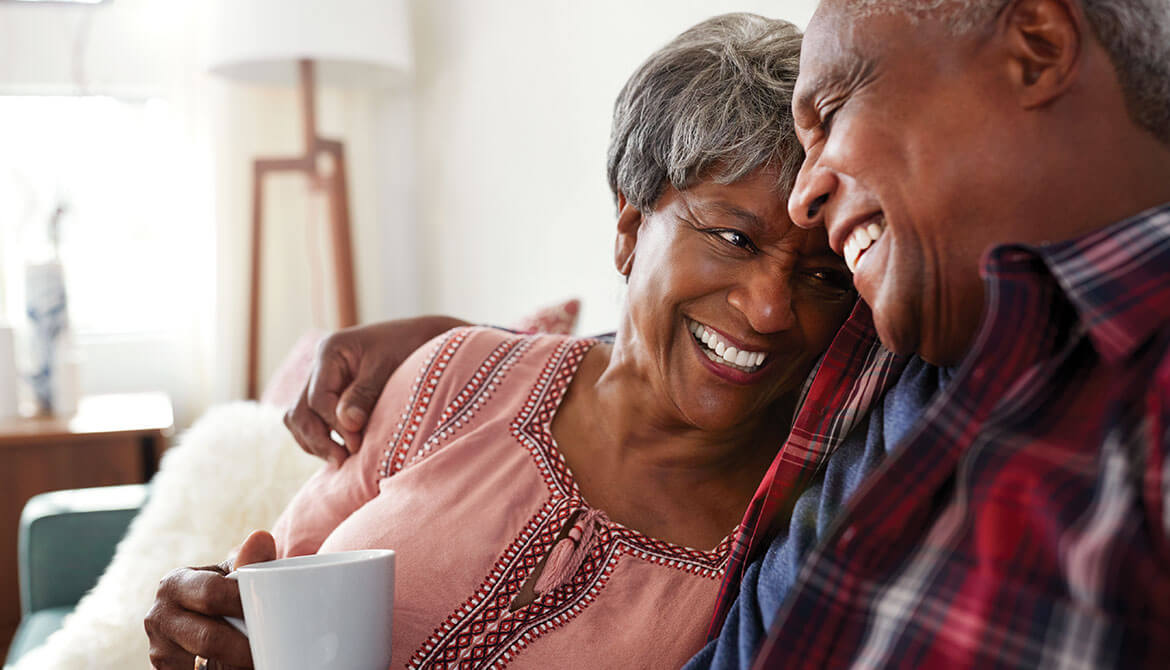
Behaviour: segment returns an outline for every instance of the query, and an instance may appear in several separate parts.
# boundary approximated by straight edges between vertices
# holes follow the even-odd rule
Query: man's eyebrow
[[[824,86],[822,82],[818,80],[802,88],[794,99],[793,109],[797,116],[797,127],[801,125],[799,116],[803,113],[811,114],[815,114],[813,102],[818,91],[823,90]]]
[[[796,92],[794,109],[811,114],[817,114],[814,102],[819,97],[829,94],[841,94],[856,87],[869,78],[874,69],[874,63],[864,58],[855,49],[847,48],[842,51],[842,56],[829,65],[812,80],[802,84]]]

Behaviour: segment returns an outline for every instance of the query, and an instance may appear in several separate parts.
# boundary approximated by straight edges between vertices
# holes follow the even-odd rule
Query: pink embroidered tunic
[[[389,381],[373,411],[361,451],[338,468],[326,466],[303,487],[279,520],[274,531],[281,556],[366,548],[391,548],[397,552],[392,668],[678,668],[701,648],[729,552],[729,539],[710,551],[691,549],[652,538],[612,521],[585,501],[551,434],[550,423],[582,359],[596,341],[552,336],[523,336],[478,327],[451,331],[415,353]],[[551,552],[533,600],[517,603],[517,594]],[[553,544],[567,532],[556,552]]]

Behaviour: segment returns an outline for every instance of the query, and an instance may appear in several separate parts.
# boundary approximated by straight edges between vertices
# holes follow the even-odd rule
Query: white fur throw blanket
[[[167,451],[153,480],[149,500],[132,523],[103,576],[66,619],[63,628],[50,636],[45,644],[22,657],[12,670],[54,670],[150,668],[143,618],[153,601],[159,580],[175,567],[206,565],[219,562],[255,528],[270,528],[293,494],[322,462],[303,453],[281,423],[281,409],[249,403],[235,403],[211,409],[180,438],[178,445]]]

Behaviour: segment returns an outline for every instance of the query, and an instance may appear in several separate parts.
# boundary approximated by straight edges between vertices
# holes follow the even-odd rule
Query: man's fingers
[[[313,369],[299,402],[286,414],[285,422],[299,444],[307,453],[339,463],[351,453],[358,451],[369,417],[380,394],[391,374],[414,349],[441,332],[467,323],[447,317],[432,316],[379,323],[345,329],[332,334],[320,341],[313,363]],[[329,437],[334,430],[346,446],[341,446]]]
[[[343,338],[335,333],[323,339],[319,345],[312,371],[307,386],[307,399],[309,407],[328,424],[332,426],[339,398],[343,391],[355,376],[354,371],[356,367],[353,355],[349,353]]]
[[[297,403],[284,415],[284,423],[303,450],[310,454],[338,464],[348,456],[348,452],[330,437],[330,428],[322,417],[310,408],[307,397],[308,390],[306,387]]]
[[[360,369],[357,377],[342,393],[336,409],[336,417],[339,427],[352,434],[359,434],[364,430],[369,416],[394,368],[390,366],[380,365],[365,365]],[[347,447],[352,436],[346,436]],[[351,446],[351,451],[356,449]]]

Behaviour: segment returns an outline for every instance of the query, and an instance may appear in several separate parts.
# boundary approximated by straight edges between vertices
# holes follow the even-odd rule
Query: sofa
[[[175,567],[214,564],[229,554],[253,529],[271,527],[280,511],[321,462],[301,451],[283,425],[281,408],[252,402],[239,402],[210,408],[164,455],[159,471],[148,486],[111,487],[54,492],[35,497],[26,504],[21,529],[19,566],[23,616],[5,670],[52,670],[149,668],[147,641],[142,621],[153,600],[159,580]]]
[[[139,484],[58,491],[37,495],[25,504],[20,521],[18,545],[19,586],[21,603],[21,621],[9,649],[5,667],[9,667],[30,650],[44,643],[49,635],[60,628],[65,618],[95,584],[113,557],[118,542],[124,537],[131,522],[147,499],[149,486]]]

